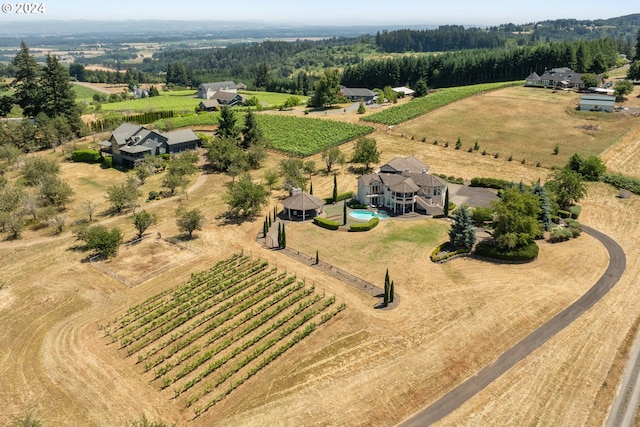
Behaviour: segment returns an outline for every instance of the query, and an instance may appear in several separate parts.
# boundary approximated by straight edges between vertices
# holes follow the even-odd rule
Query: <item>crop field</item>
[[[368,134],[373,131],[372,127],[329,120],[279,115],[256,115],[257,120],[268,142],[268,147],[287,154],[303,157],[320,152],[327,147],[335,146]]]
[[[363,121],[388,125],[397,125],[465,98],[489,91],[515,85],[520,85],[524,82],[509,82],[505,83],[495,83],[483,84],[443,89],[424,97],[415,99],[405,104],[392,107],[380,112],[362,118]]]
[[[305,284],[294,276],[269,267],[268,262],[235,253],[231,258],[220,261],[211,269],[193,274],[188,282],[155,295],[132,307],[109,324],[103,327],[104,331],[126,356],[136,358],[136,362],[160,389],[172,387],[175,397],[198,416],[219,402],[277,358],[344,309],[344,304],[337,304],[335,297],[317,293],[314,286]]]
[[[76,102],[89,102],[93,101],[93,96],[96,94],[105,95],[101,93],[85,86],[75,84],[71,86],[76,94]]]
[[[504,161],[511,156],[513,161],[523,161],[535,165],[539,163],[547,167],[564,165],[570,156],[576,152],[584,156],[599,155],[613,144],[617,142],[636,125],[637,118],[619,113],[614,114],[581,112],[574,110],[579,102],[579,93],[520,87],[512,87],[487,93],[482,96],[471,97],[395,127],[392,133],[420,141],[424,139],[426,144],[432,144],[437,141],[442,150],[454,150],[456,141],[459,137],[463,146],[456,153],[461,156],[471,157],[485,155],[491,157],[497,155]],[[478,141],[478,149],[468,152]],[[557,144],[558,154],[553,154]],[[444,148],[447,141],[449,146]]]

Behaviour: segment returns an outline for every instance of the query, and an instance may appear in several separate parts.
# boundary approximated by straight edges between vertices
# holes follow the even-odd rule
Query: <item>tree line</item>
[[[616,42],[612,39],[590,41],[547,43],[535,46],[510,49],[482,49],[423,56],[411,56],[367,61],[357,65],[346,67],[341,78],[341,83],[346,86],[355,87],[378,87],[406,85],[413,86],[421,79],[425,79],[429,87],[448,87],[500,81],[521,80],[534,71],[542,74],[547,68],[569,67],[578,72],[591,72],[599,74],[616,65],[619,57]]]
[[[465,28],[459,25],[444,25],[436,29],[418,30],[403,29],[399,30],[378,32],[375,38],[376,46],[385,52],[404,52],[408,51],[421,52],[442,52],[469,49],[479,49],[504,47],[507,39],[496,32],[491,32],[478,28]]]

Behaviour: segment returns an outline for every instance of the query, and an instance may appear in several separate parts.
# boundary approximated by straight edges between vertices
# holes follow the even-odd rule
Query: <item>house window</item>
[[[433,193],[434,196],[438,196],[441,195],[441,189],[437,188],[434,188]]]
[[[376,183],[376,185],[371,186],[371,194],[378,194],[379,192],[379,187]]]

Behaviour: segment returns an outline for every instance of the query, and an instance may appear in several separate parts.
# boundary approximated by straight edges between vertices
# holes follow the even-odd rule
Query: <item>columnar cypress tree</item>
[[[310,185],[310,189],[309,194],[312,195],[313,195],[313,185],[311,181]]]
[[[274,217],[274,221],[276,220],[277,216],[277,208],[278,207],[274,206],[273,217]]]
[[[315,264],[318,265],[319,263],[319,254],[317,249],[316,251],[316,255]]]
[[[263,234],[265,238],[266,238],[268,231],[268,227],[266,219],[263,224]]]
[[[336,203],[337,201],[338,196],[337,185],[337,177],[335,173],[334,174],[334,179],[333,196],[333,202]]]
[[[272,223],[271,217],[269,214],[268,219],[268,226],[271,227]],[[274,219],[275,221],[275,218]]]
[[[286,247],[286,236],[285,227],[283,223],[282,226],[282,235],[281,239],[282,241],[281,245],[282,249],[285,249]]]
[[[447,186],[445,194],[444,211],[444,216],[447,217],[449,216],[449,191]]]
[[[283,224],[279,223],[278,228],[278,235],[277,240],[278,238],[278,247],[282,247],[282,225]]]
[[[390,292],[390,285],[388,268],[387,268],[385,277],[384,290],[384,307],[388,306],[389,302]]]
[[[389,291],[390,297],[390,302],[393,302],[394,300],[394,281],[392,281],[390,285],[390,293]]]
[[[347,223],[347,203],[345,202],[343,206],[343,225],[346,225]]]

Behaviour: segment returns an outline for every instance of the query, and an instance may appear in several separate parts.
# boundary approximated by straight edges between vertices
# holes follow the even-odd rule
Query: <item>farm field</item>
[[[69,231],[55,238],[45,230],[29,230],[21,241],[0,241],[0,325],[0,374],[4,386],[0,394],[0,426],[29,410],[43,420],[43,425],[70,426],[119,426],[142,415],[183,426],[342,425],[393,426],[430,403],[467,378],[585,292],[606,268],[607,254],[589,235],[556,246],[541,241],[540,259],[525,265],[494,264],[473,259],[459,259],[439,266],[428,261],[432,248],[446,239],[447,223],[433,220],[385,221],[369,233],[330,232],[307,223],[287,223],[287,245],[312,256],[318,250],[320,259],[381,286],[387,266],[402,303],[393,310],[374,310],[377,300],[316,269],[255,244],[264,216],[287,195],[281,189],[273,192],[270,204],[256,220],[230,224],[223,218],[226,176],[211,174],[195,179],[192,192],[144,205],[144,209],[157,214],[160,222],[148,232],[174,238],[179,234],[172,213],[181,204],[202,209],[207,223],[189,244],[198,255],[134,287],[126,286],[83,261],[87,253],[71,249],[77,244]],[[143,306],[159,295],[170,296],[197,274],[241,251],[315,287],[313,292],[346,303],[347,309],[302,340],[194,420],[194,409],[207,405],[218,393],[210,393],[187,409],[187,400],[206,386],[201,383],[174,400],[181,379],[164,389],[160,378],[151,382],[164,362],[144,373],[148,347],[127,355],[104,332],[116,334],[114,321],[135,306]],[[580,221],[613,237],[626,249],[628,269],[622,280],[595,308],[437,425],[602,425],[621,373],[617,355],[640,310],[640,301],[629,296],[640,292],[640,231],[637,226],[640,198],[617,199],[615,190],[603,184],[591,184]],[[455,135],[449,148],[412,138],[402,124],[393,131],[374,131],[383,163],[398,155],[414,155],[428,162],[431,172],[463,177],[486,176],[530,182],[547,177],[550,169],[505,159],[454,150]],[[101,203],[97,220],[122,227],[127,239],[136,233],[127,216],[106,216],[105,186],[124,179],[128,174],[91,165],[62,163],[63,175],[77,192],[69,208],[70,226],[84,216],[77,208],[86,197]],[[634,124],[628,124],[630,130],[607,151],[607,164],[620,164],[633,149]],[[456,106],[466,118],[475,115],[475,99],[499,95],[514,88],[468,99],[423,117],[429,119]],[[346,167],[336,169],[339,192],[355,190],[356,176]],[[334,177],[319,173],[313,177],[314,195],[330,196]],[[284,155],[270,152],[264,169],[274,167]],[[145,184],[144,193],[157,188],[161,176],[153,176]],[[142,249],[125,256],[143,259],[147,250]],[[349,157],[354,143],[349,141],[340,147]],[[306,158],[322,165],[319,153]],[[169,368],[166,378],[175,378],[176,367]],[[59,152],[34,153],[59,158]],[[335,115],[357,121],[355,114]],[[254,179],[261,179],[263,170],[254,172]],[[515,125],[507,114],[504,125]]]
[[[425,138],[427,145],[437,141],[441,146],[448,142],[451,151],[459,137],[462,144],[459,155],[480,156],[484,150],[489,157],[498,153],[503,159],[513,155],[514,161],[525,161],[535,165],[539,162],[547,167],[564,165],[569,157],[576,152],[584,156],[599,155],[637,125],[637,118],[622,114],[599,114],[574,111],[579,102],[579,95],[572,92],[554,92],[549,90],[520,87],[513,87],[469,98],[395,127],[392,133],[419,140]],[[466,152],[478,141],[479,150],[472,153]],[[553,154],[557,143],[559,150],[558,156]]]

